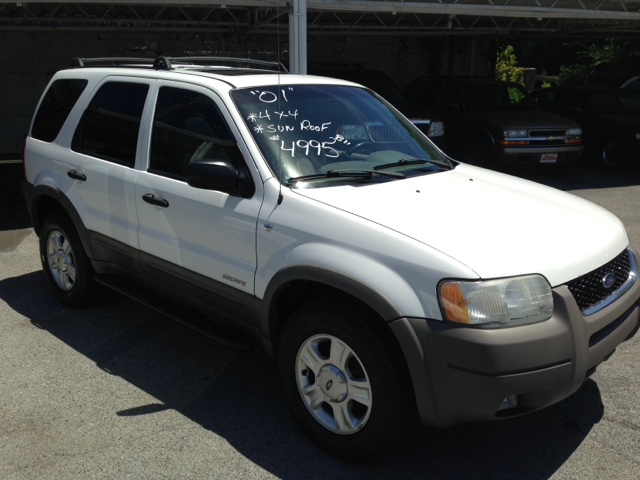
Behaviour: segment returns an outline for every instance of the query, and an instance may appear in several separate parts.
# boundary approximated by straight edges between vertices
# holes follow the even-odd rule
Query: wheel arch
[[[290,314],[298,308],[319,295],[338,295],[348,297],[361,307],[367,309],[379,317],[380,321],[386,323],[402,317],[401,311],[390,299],[374,287],[335,269],[314,265],[295,265],[284,268],[274,275],[267,288],[259,310],[262,336],[267,340],[265,348],[269,354],[273,354],[277,348],[279,335]]]
[[[32,192],[30,204],[30,214],[35,232],[39,236],[44,220],[48,214],[55,210],[62,210],[70,219],[80,238],[83,247],[88,257],[93,259],[93,254],[90,241],[85,227],[80,216],[70,200],[58,189],[50,185],[42,184],[34,187]]]
[[[470,133],[470,138],[475,138],[483,140],[488,140],[489,144],[493,145],[497,144],[495,139],[494,136],[488,128],[482,127],[474,127]]]

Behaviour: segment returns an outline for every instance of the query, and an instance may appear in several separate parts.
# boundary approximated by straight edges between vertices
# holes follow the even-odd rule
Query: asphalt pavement
[[[621,346],[574,395],[550,408],[522,417],[496,422],[467,424],[443,430],[420,427],[402,450],[371,465],[353,466],[334,459],[312,445],[293,423],[281,396],[274,361],[257,348],[246,354],[236,354],[185,327],[116,294],[105,291],[96,305],[82,310],[71,310],[58,303],[48,289],[38,259],[38,246],[19,192],[21,165],[0,163],[0,479],[301,479],[485,479],[508,478],[531,479],[621,479],[640,478],[640,335]],[[609,173],[590,167],[563,174],[533,170],[515,173],[570,192],[606,207],[624,222],[633,245],[640,248],[640,175],[631,172]]]

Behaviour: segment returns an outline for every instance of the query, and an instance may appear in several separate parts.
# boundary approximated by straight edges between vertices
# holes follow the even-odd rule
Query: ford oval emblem
[[[608,289],[612,287],[616,279],[616,277],[614,273],[608,273],[603,277],[602,282],[603,286]]]

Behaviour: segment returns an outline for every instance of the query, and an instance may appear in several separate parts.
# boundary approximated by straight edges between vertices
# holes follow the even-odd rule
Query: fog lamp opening
[[[498,408],[498,411],[501,411],[510,409],[514,408],[518,406],[518,402],[517,395],[513,394],[515,395],[510,395],[503,399],[501,403]]]

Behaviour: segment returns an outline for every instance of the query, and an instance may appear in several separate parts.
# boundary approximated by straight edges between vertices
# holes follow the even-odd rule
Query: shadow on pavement
[[[334,459],[312,445],[298,429],[288,413],[280,394],[275,362],[258,349],[246,354],[236,354],[200,335],[144,307],[112,293],[105,293],[95,307],[82,310],[69,310],[57,302],[49,290],[42,272],[34,272],[0,281],[0,296],[8,305],[33,323],[84,355],[105,371],[122,378],[159,401],[122,411],[113,411],[111,415],[123,417],[153,414],[168,409],[174,409],[193,421],[227,440],[232,447],[260,467],[283,479],[369,478],[447,478],[484,479],[501,478],[548,479],[572,454],[604,414],[598,385],[589,379],[575,395],[556,405],[523,417],[496,422],[467,424],[444,430],[419,427],[411,440],[398,452],[371,465],[353,466]]]
[[[21,187],[21,183],[24,178],[23,168],[21,163],[6,163],[0,162],[0,231],[5,231],[23,229],[31,227],[31,221],[24,202]]]

